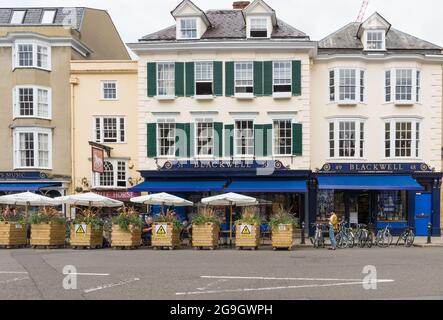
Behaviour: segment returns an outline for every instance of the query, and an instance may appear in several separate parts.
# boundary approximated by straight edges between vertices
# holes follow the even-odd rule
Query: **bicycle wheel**
[[[393,241],[393,235],[392,237],[391,233],[389,233],[386,235],[387,247],[388,247],[392,245]]]
[[[358,244],[360,248],[364,248],[366,244],[365,238],[364,236],[360,236],[360,238],[358,240]]]
[[[406,238],[405,242],[405,246],[409,248],[409,247],[413,247],[411,246],[413,245],[415,240],[415,236],[413,232],[411,232]]]
[[[352,249],[353,247],[354,249],[355,243],[355,239],[352,233],[351,233],[347,236],[348,240],[348,247]]]
[[[372,247],[374,244],[374,237],[372,233],[369,233],[368,237],[366,241],[366,244],[368,248],[372,248]]]
[[[343,236],[342,235],[338,235],[336,238],[337,243],[337,247],[341,249],[343,249],[347,247],[348,243],[347,239]]]

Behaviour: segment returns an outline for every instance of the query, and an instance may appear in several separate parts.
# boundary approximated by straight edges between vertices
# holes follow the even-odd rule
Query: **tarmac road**
[[[98,250],[94,251],[60,250],[0,250],[0,299],[112,299],[197,300],[328,299],[443,299],[443,248],[414,248],[393,247],[386,249],[351,249],[332,251],[307,248],[274,252],[269,249],[262,249],[256,252],[231,250],[203,251],[186,250],[170,251],[155,251],[148,249],[132,251]],[[372,276],[376,270],[376,291],[364,289],[366,275],[362,272],[366,266],[375,266],[377,270],[370,269]],[[63,270],[67,265],[76,267],[65,271],[78,273],[66,279]],[[72,291],[63,288],[64,279],[68,285],[78,287]]]

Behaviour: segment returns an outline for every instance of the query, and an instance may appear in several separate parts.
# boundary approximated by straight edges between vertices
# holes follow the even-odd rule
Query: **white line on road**
[[[108,276],[111,274],[107,273],[62,273],[65,275],[69,275],[86,276]]]
[[[0,284],[7,284],[11,283],[25,280],[29,280],[29,278],[27,277],[23,278],[16,278],[8,280],[0,281]]]
[[[92,292],[110,288],[124,285],[141,280],[138,278],[134,278],[132,279],[126,280],[113,284],[108,284],[104,285],[89,289],[84,290],[84,293],[90,293]]]
[[[28,272],[15,272],[11,271],[13,272],[5,271],[0,271],[0,274],[28,274]]]
[[[245,292],[264,291],[289,290],[290,289],[313,288],[330,287],[341,286],[362,285],[367,282],[360,281],[358,282],[349,282],[330,284],[307,285],[295,286],[270,287],[266,288],[246,288],[221,290],[203,291],[192,292],[176,293],[177,296],[196,295],[208,294],[231,293]],[[394,282],[394,280],[380,280],[376,283],[383,283]]]
[[[316,278],[287,278],[265,277],[247,277],[227,276],[201,276],[201,278],[206,279],[221,279],[242,280],[269,280],[278,281],[278,280],[285,281],[341,281],[341,282],[345,281],[354,282],[361,281],[361,279],[338,279]],[[385,280],[381,280],[379,281],[383,281]],[[387,281],[391,281],[393,280],[389,280]]]

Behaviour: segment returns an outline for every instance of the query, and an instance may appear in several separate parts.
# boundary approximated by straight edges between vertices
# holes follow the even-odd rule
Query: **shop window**
[[[407,217],[408,210],[407,209],[407,191],[404,190],[400,191],[388,191],[380,192],[377,197],[378,208],[377,213],[377,218],[379,222],[405,222],[408,220]]]

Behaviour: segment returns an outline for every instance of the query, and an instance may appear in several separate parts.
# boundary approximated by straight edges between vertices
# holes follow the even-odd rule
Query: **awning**
[[[282,193],[286,192],[297,193],[304,193],[308,192],[307,188],[307,184],[306,180],[282,180],[284,179],[277,180],[273,179],[267,180],[255,180],[251,179],[249,180],[234,180],[225,190],[226,192],[245,193]]]
[[[1,183],[0,186],[0,191],[7,192],[27,192],[25,191],[35,192],[45,188],[56,187],[60,186],[60,184],[50,183],[23,183],[19,184],[15,183]]]
[[[391,175],[375,176],[377,175],[370,176],[358,175],[360,176],[340,175],[318,176],[319,189],[326,190],[324,189],[335,190],[380,190],[384,191],[391,190],[398,190],[421,191],[426,190],[417,181],[410,176],[401,176]]]
[[[223,180],[150,180],[143,183],[130,189],[129,192],[194,192],[221,192],[227,183],[227,181]]]

